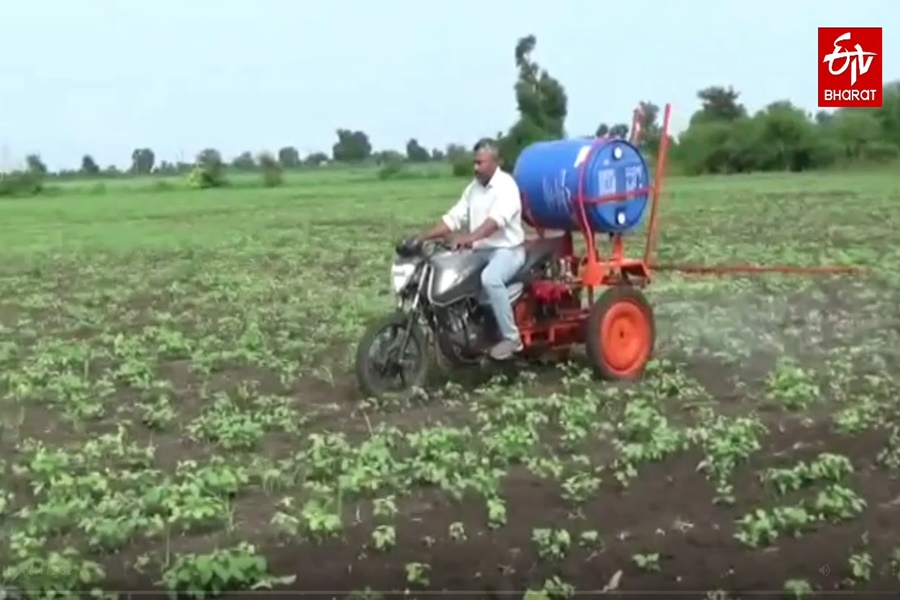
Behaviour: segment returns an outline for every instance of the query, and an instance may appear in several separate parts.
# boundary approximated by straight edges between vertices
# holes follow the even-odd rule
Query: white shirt
[[[475,243],[474,248],[494,248],[519,246],[524,243],[524,232],[521,219],[521,205],[520,192],[517,184],[511,175],[497,168],[487,185],[483,186],[476,178],[465,189],[459,201],[443,216],[442,221],[455,233],[468,226],[468,232],[473,232],[489,218],[499,224],[499,229],[488,237]]]

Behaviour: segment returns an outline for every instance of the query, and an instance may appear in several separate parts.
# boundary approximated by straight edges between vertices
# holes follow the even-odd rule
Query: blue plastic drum
[[[650,178],[647,164],[637,147],[623,140],[568,139],[536,143],[528,147],[520,154],[513,171],[514,177],[527,202],[527,216],[534,227],[571,231],[580,229],[580,209],[576,203],[582,171],[585,172],[584,197],[588,199],[650,188]],[[649,192],[625,200],[585,206],[588,225],[594,233],[624,233],[640,225],[648,203]]]

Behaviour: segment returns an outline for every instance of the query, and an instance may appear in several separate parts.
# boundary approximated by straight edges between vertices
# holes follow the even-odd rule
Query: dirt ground
[[[403,566],[411,561],[431,564],[430,590],[468,591],[489,598],[520,592],[558,575],[582,593],[603,590],[618,571],[622,571],[618,590],[636,592],[698,592],[725,590],[735,593],[778,590],[784,581],[801,576],[821,590],[847,589],[850,576],[846,550],[866,541],[873,554],[887,557],[894,546],[900,521],[900,486],[894,477],[874,470],[873,459],[886,442],[887,433],[879,431],[848,439],[830,432],[822,425],[786,421],[768,441],[772,455],[745,465],[735,485],[736,505],[725,508],[712,506],[710,484],[696,469],[702,457],[692,452],[647,468],[626,494],[609,485],[582,507],[579,518],[610,542],[594,549],[576,548],[564,560],[549,564],[538,557],[531,541],[532,525],[565,527],[571,520],[571,508],[560,499],[558,487],[521,469],[512,471],[502,490],[510,508],[509,523],[501,532],[484,529],[469,532],[470,540],[462,544],[445,539],[451,522],[484,522],[484,501],[452,501],[435,492],[422,492],[404,503],[404,518],[399,522],[397,550],[388,557],[363,552],[372,524],[362,521],[341,540],[310,548],[293,548],[277,545],[267,550],[278,571],[307,573],[290,589],[307,592],[348,592],[367,589],[383,591],[408,589]],[[862,518],[782,542],[772,551],[750,552],[734,538],[731,523],[743,513],[766,504],[755,472],[768,466],[783,465],[786,458],[803,459],[827,449],[838,450],[866,469],[853,478],[853,488],[871,503]],[[897,592],[897,575],[887,574],[851,588],[856,591]],[[647,572],[632,564],[632,555],[650,551],[660,554],[661,571]]]
[[[605,590],[633,593],[689,592],[688,597],[735,600],[763,590],[794,598],[822,591],[892,592],[900,589],[900,412],[897,408],[895,367],[900,356],[898,279],[891,272],[863,280],[707,279],[660,277],[648,291],[658,322],[656,359],[641,382],[617,386],[590,380],[582,357],[565,366],[516,365],[499,381],[494,371],[437,375],[426,390],[381,403],[360,397],[348,357],[365,321],[389,304],[385,289],[386,236],[372,221],[352,232],[369,245],[352,255],[332,223],[276,207],[274,202],[237,236],[238,218],[206,233],[222,245],[175,250],[95,252],[61,266],[35,258],[33,268],[9,268],[0,281],[0,399],[4,410],[0,433],[0,560],[20,570],[60,574],[38,560],[68,547],[105,570],[97,585],[108,590],[159,591],[181,557],[202,565],[212,553],[249,543],[277,581],[276,592],[319,592],[322,597],[416,597],[442,591],[511,598],[540,589],[553,600]],[[786,255],[817,256],[832,199],[822,194],[817,220],[798,237],[774,228],[782,217],[738,197],[729,205],[712,183],[694,202],[716,214],[701,222],[685,207],[672,234],[678,257],[703,254],[701,229],[717,229],[721,262],[739,246],[766,262],[773,248]],[[152,494],[171,494],[173,533],[161,534],[148,519],[117,537],[111,548],[88,541],[98,524],[127,522]],[[303,517],[300,507],[318,493],[331,494],[342,523],[321,539],[279,525],[278,518]],[[847,252],[886,241],[868,230],[897,211],[884,199],[880,216],[849,210],[845,220],[866,218],[843,231]],[[815,464],[825,469],[782,494],[761,475]],[[69,510],[80,496],[67,488],[68,476],[96,486],[90,511]],[[779,534],[755,548],[735,535],[753,530]],[[129,452],[152,448],[152,459],[138,466],[123,464]],[[816,519],[793,532],[800,507],[815,507]],[[723,482],[711,477],[711,459],[732,463]],[[741,434],[743,419],[761,428],[752,448]],[[454,496],[454,476],[484,488]],[[375,503],[390,498],[397,508],[389,518],[376,514]],[[396,537],[387,551],[373,542],[385,527]],[[331,454],[321,460],[310,448],[327,437]],[[110,457],[84,450],[106,436]],[[852,470],[838,477],[820,465],[838,461]],[[225,588],[245,590],[258,583],[243,575]],[[503,525],[494,523],[495,498],[506,507]],[[769,229],[747,230],[752,219],[770,219]],[[426,221],[411,214],[396,232]],[[405,196],[418,203],[422,191],[410,186]],[[359,288],[349,296],[344,275]],[[573,502],[574,487],[589,491]],[[62,454],[86,464],[66,465]]]
[[[252,494],[241,503],[242,537],[258,545],[274,573],[297,573],[297,581],[279,590],[317,593],[324,597],[342,597],[368,590],[386,595],[410,589],[406,571],[410,563],[428,564],[428,581],[416,590],[468,592],[480,597],[504,597],[541,586],[556,576],[581,593],[603,590],[607,585],[626,592],[680,591],[701,594],[726,589],[735,598],[746,592],[781,590],[785,581],[802,579],[818,590],[896,591],[900,556],[896,551],[896,531],[900,531],[900,486],[895,473],[876,464],[876,457],[891,445],[890,426],[900,424],[891,414],[880,425],[852,435],[834,431],[827,408],[818,413],[762,413],[769,432],[762,443],[764,449],[736,469],[732,478],[734,505],[716,506],[711,482],[698,470],[704,455],[693,449],[644,466],[626,490],[609,480],[576,510],[561,497],[559,482],[537,476],[522,466],[510,468],[500,491],[508,506],[508,524],[498,530],[486,527],[484,498],[454,498],[435,489],[421,488],[398,500],[395,548],[387,554],[371,551],[371,533],[376,524],[367,502],[351,500],[343,510],[351,523],[339,537],[314,544],[288,542],[270,532],[271,498]],[[735,538],[735,521],[748,512],[777,505],[760,482],[759,472],[813,458],[821,452],[837,452],[850,459],[855,469],[850,485],[868,504],[860,517],[780,540],[771,549],[751,550]],[[302,379],[293,391],[311,407],[337,406],[328,416],[309,424],[311,430],[341,430],[362,441],[376,419],[411,432],[436,423],[465,426],[467,415],[442,403],[440,393],[402,409],[370,414],[352,408],[362,401],[351,378],[343,376],[330,385]],[[745,394],[772,368],[772,358],[757,354],[738,367],[707,358],[691,358],[675,352],[666,357],[707,390],[722,413],[746,411]],[[535,528],[571,529],[574,522],[581,531],[597,532],[592,544],[572,543],[564,557],[548,561],[539,556],[532,538]],[[153,589],[156,581],[148,576],[136,577],[129,561],[146,551],[159,550],[156,544],[137,544],[111,565],[108,582],[117,589]],[[36,437],[62,444],[80,437],[46,413],[32,407],[18,434],[23,437]],[[187,440],[147,432],[158,449],[157,461],[173,465],[184,459],[198,460],[198,446]],[[858,581],[847,553],[861,547],[887,568],[873,570],[867,581]],[[251,371],[235,371],[216,378],[222,389],[249,378],[276,389],[278,382]],[[529,387],[536,394],[559,390],[559,374],[545,366]],[[181,551],[216,546],[234,538],[214,533],[178,542]],[[165,365],[168,380],[185,382],[185,398],[190,394],[190,376],[175,362]],[[849,309],[819,287],[819,307],[837,315]],[[597,463],[612,459],[607,442],[583,448]],[[292,441],[269,438],[264,453],[285,454]],[[466,541],[449,539],[447,532],[458,522],[466,525]],[[636,555],[658,554],[656,569],[635,564]],[[793,306],[798,314],[809,314],[814,308],[797,297]],[[183,404],[182,418],[191,419],[199,410]],[[794,498],[813,497],[816,490],[807,490]],[[734,378],[742,378],[745,387],[735,388]],[[110,431],[109,423],[96,433]]]
[[[896,531],[900,531],[900,485],[895,472],[878,465],[876,459],[887,448],[900,447],[890,436],[891,427],[900,423],[892,414],[878,426],[851,435],[834,431],[827,407],[817,413],[787,414],[763,407],[763,421],[769,432],[762,440],[762,450],[736,469],[732,478],[734,503],[726,507],[713,504],[714,486],[698,469],[705,457],[696,449],[644,466],[626,490],[610,480],[577,509],[562,498],[559,483],[535,475],[522,466],[510,469],[500,492],[508,505],[508,524],[500,529],[487,528],[484,498],[453,498],[436,489],[420,488],[409,497],[399,499],[395,548],[388,555],[372,551],[370,535],[377,523],[367,502],[349,502],[344,511],[353,523],[338,538],[316,543],[287,543],[267,531],[271,500],[252,496],[242,514],[245,523],[257,523],[260,531],[250,539],[260,546],[274,573],[298,573],[297,581],[281,590],[300,591],[326,597],[408,594],[407,568],[410,563],[429,564],[428,583],[415,590],[466,592],[483,598],[510,597],[558,577],[583,594],[613,586],[622,592],[691,592],[691,596],[740,597],[742,593],[782,590],[785,581],[802,580],[821,591],[896,592],[900,567]],[[735,521],[749,512],[779,505],[759,480],[762,470],[811,460],[824,451],[849,457],[855,469],[848,485],[868,503],[860,517],[780,540],[773,548],[752,551],[735,538]],[[692,359],[674,352],[669,358],[710,392],[720,412],[746,412],[746,397],[772,367],[773,358],[756,354],[738,368],[712,359]],[[363,440],[376,419],[411,432],[436,423],[465,426],[466,416],[442,403],[439,391],[434,396],[402,410],[377,414],[340,410],[315,424],[317,429],[346,431],[353,439]],[[592,545],[573,544],[564,557],[549,562],[539,556],[532,538],[534,528],[571,529],[573,524],[598,536]],[[351,379],[345,377],[330,385],[305,381],[295,391],[312,404],[354,406],[362,400]],[[861,547],[886,568],[874,569],[867,581],[860,581],[847,553]],[[157,439],[173,460],[197,456],[195,447],[184,441]],[[530,388],[548,393],[559,390],[559,375],[546,366]],[[819,306],[837,315],[849,309],[820,285]],[[111,578],[132,589],[152,587],[150,578],[136,583],[128,570]],[[599,462],[611,460],[609,444],[601,443],[584,450]],[[658,554],[658,569],[637,566],[634,556]],[[447,531],[459,523],[466,523],[466,541],[448,539]],[[793,310],[806,315],[814,309],[808,298],[794,297]],[[816,488],[790,495],[791,501],[814,498]],[[470,390],[489,375],[475,374]],[[734,377],[741,377],[746,385],[735,389]],[[274,441],[270,452],[284,451]]]
[[[243,529],[256,522],[260,531],[250,538],[267,556],[272,573],[298,573],[296,582],[284,589],[341,597],[365,589],[382,592],[409,590],[406,569],[409,563],[429,564],[427,590],[465,591],[487,598],[522,592],[557,577],[581,592],[602,590],[614,580],[619,591],[749,592],[780,589],[786,580],[803,579],[819,590],[896,591],[897,572],[876,571],[867,582],[854,581],[847,549],[864,546],[871,555],[888,561],[900,529],[900,486],[894,473],[875,465],[875,458],[888,444],[890,420],[856,435],[836,433],[824,413],[787,416],[776,411],[764,416],[769,432],[760,452],[734,472],[733,506],[714,506],[712,484],[698,470],[703,454],[692,450],[644,467],[626,490],[610,480],[576,510],[561,497],[559,484],[517,466],[509,470],[501,491],[508,508],[508,525],[496,530],[486,527],[484,498],[453,498],[435,489],[420,489],[399,501],[395,549],[387,555],[368,550],[374,520],[366,502],[350,502],[344,509],[353,522],[339,537],[316,544],[289,544],[267,532],[272,501],[262,496],[251,496],[242,509]],[[750,551],[735,538],[733,523],[744,513],[774,505],[759,480],[761,470],[808,460],[825,451],[841,453],[853,462],[852,487],[869,505],[859,518],[779,541],[773,549]],[[757,384],[771,366],[766,357],[753,357],[734,372],[714,359],[694,360],[673,355],[692,379],[705,386],[721,409],[744,405],[730,382],[732,373]],[[409,431],[436,423],[465,425],[465,416],[441,404],[439,395],[412,408],[372,416]],[[532,537],[534,527],[569,529],[575,521],[580,529],[597,532],[597,539],[588,548],[574,543],[563,558],[547,561],[538,556]],[[353,381],[345,376],[329,386],[302,380],[294,391],[310,404],[350,407],[361,401]],[[370,416],[343,408],[316,424],[316,429],[343,430],[356,439],[365,439]],[[155,436],[159,460],[173,464],[182,459],[197,459],[198,448],[187,440]],[[20,433],[64,443],[67,432],[47,429],[54,419],[31,411]],[[123,564],[121,573],[109,572],[110,580],[123,589],[150,589],[153,579],[138,578]],[[549,366],[542,371],[531,389],[558,390],[558,377]],[[220,385],[251,378],[266,383],[259,373],[234,372],[221,376]],[[611,459],[608,443],[583,449],[600,463]],[[658,570],[635,565],[635,555],[658,554]],[[466,541],[449,540],[447,533],[454,523],[466,523]],[[847,310],[826,293],[817,295],[834,314]],[[215,544],[215,533],[212,538],[196,538],[181,549]],[[174,363],[168,366],[168,379],[190,378]],[[276,454],[285,450],[272,438],[268,451]],[[813,307],[794,304],[798,313],[808,314]],[[191,419],[192,409],[182,405],[182,416]],[[127,553],[133,557],[144,550],[139,545]]]
[[[889,439],[891,427],[900,424],[893,414],[876,427],[852,435],[836,432],[828,418],[828,407],[817,414],[785,415],[776,410],[762,414],[769,433],[762,443],[763,450],[735,470],[733,482],[734,505],[715,506],[713,485],[697,469],[704,457],[695,449],[645,467],[625,492],[614,482],[607,482],[574,514],[571,506],[561,498],[559,485],[519,467],[510,471],[502,492],[509,505],[509,524],[500,530],[468,527],[468,541],[461,543],[446,539],[450,524],[485,522],[484,500],[453,500],[436,491],[422,491],[404,502],[396,550],[388,557],[364,550],[373,524],[364,518],[342,539],[311,548],[277,545],[268,550],[279,570],[304,572],[302,565],[318,565],[291,588],[308,592],[408,589],[403,566],[414,561],[431,565],[429,590],[467,591],[482,597],[500,597],[534,588],[557,575],[582,593],[604,590],[614,580],[620,592],[729,593],[733,598],[749,592],[773,591],[791,595],[782,588],[787,580],[804,580],[820,591],[897,592],[900,567],[896,531],[900,530],[900,484],[896,472],[876,465],[876,456],[898,443]],[[747,512],[778,505],[760,482],[760,472],[810,460],[822,452],[838,453],[852,460],[855,470],[849,486],[868,502],[861,517],[781,540],[772,549],[750,550],[734,537],[734,522]],[[774,365],[774,357],[757,354],[738,366],[673,354],[671,358],[711,393],[719,411],[748,411],[746,399]],[[804,316],[818,311],[839,316],[857,308],[854,300],[839,283],[819,283],[792,297],[784,323],[804,327]],[[599,533],[599,545],[587,548],[574,546],[564,559],[550,562],[539,557],[531,538],[533,527],[566,528],[574,520]],[[860,582],[847,553],[861,547],[890,568],[874,569],[868,581]],[[395,420],[412,428],[447,416],[414,413]],[[634,564],[634,555],[658,552],[660,569],[654,572]],[[841,342],[841,335],[826,326],[819,352]],[[609,458],[609,445],[599,444],[588,452],[604,461]],[[803,357],[814,367],[815,355],[794,347],[791,355]],[[540,379],[550,392],[555,386],[553,372],[545,372]],[[810,499],[817,492],[813,489],[795,493],[790,500]]]

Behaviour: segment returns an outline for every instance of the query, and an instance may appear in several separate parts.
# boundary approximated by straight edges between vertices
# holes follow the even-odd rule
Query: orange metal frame
[[[590,313],[590,308],[585,308],[580,299],[586,290],[589,307],[594,302],[595,288],[620,284],[647,285],[650,281],[649,260],[654,247],[657,222],[657,207],[665,171],[671,106],[666,104],[663,127],[663,133],[660,143],[654,180],[649,187],[593,198],[585,197],[587,166],[596,152],[607,142],[606,138],[597,139],[580,168],[578,193],[573,202],[574,211],[573,220],[577,224],[585,243],[586,251],[583,257],[576,255],[572,231],[563,231],[561,237],[560,259],[568,264],[572,277],[566,284],[569,290],[569,301],[557,307],[557,314],[549,323],[538,321],[535,315],[537,308],[535,299],[526,294],[516,308],[516,318],[525,347],[564,348],[584,341],[584,324]],[[649,194],[651,198],[649,223],[643,259],[626,259],[624,239],[621,233],[611,234],[611,249],[608,257],[603,257],[599,251],[595,233],[591,230],[587,217],[587,206],[620,201]],[[527,199],[523,194],[522,203],[525,219],[536,231],[538,238],[546,238],[547,232],[531,217]],[[631,142],[638,143],[640,134],[640,109],[634,111]]]
[[[573,221],[577,224],[585,243],[586,251],[583,257],[576,255],[572,231],[565,231],[561,233],[559,260],[568,263],[572,278],[563,284],[569,289],[569,300],[558,306],[556,315],[548,322],[536,319],[537,302],[527,291],[516,306],[515,315],[525,347],[560,350],[584,341],[584,324],[589,315],[596,288],[617,285],[629,285],[644,287],[650,283],[652,270],[664,270],[695,274],[755,274],[764,273],[831,274],[861,272],[864,268],[853,266],[824,266],[816,267],[749,265],[699,265],[653,264],[653,256],[656,248],[659,200],[666,171],[672,105],[666,103],[653,181],[647,187],[626,192],[591,198],[585,196],[587,168],[596,152],[607,142],[607,138],[597,139],[580,167],[578,191],[573,203],[574,210]],[[646,195],[650,196],[649,218],[642,258],[626,258],[623,233],[604,234],[610,237],[610,249],[608,257],[602,256],[598,247],[596,234],[592,231],[587,218],[587,206],[616,202]],[[547,232],[531,217],[527,199],[523,194],[522,203],[525,221],[535,229],[539,238],[546,238]],[[630,141],[637,145],[640,141],[641,112],[639,108],[634,112]],[[587,308],[581,303],[582,294],[587,291]]]

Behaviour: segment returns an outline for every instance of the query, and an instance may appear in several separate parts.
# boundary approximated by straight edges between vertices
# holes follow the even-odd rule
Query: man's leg
[[[515,322],[507,288],[507,284],[524,264],[525,256],[524,248],[520,246],[515,248],[499,248],[493,251],[490,260],[482,272],[481,277],[482,286],[495,317],[502,340],[490,350],[491,357],[500,360],[507,359],[522,348],[519,332]]]

